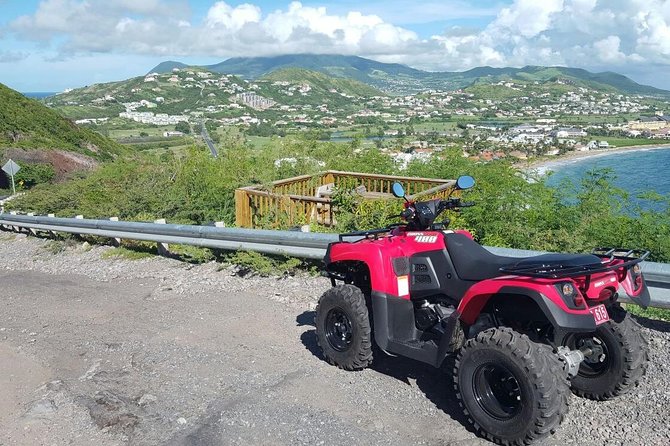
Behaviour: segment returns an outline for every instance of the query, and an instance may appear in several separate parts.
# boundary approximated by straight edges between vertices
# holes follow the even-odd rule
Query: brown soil
[[[88,156],[72,152],[54,149],[31,149],[9,148],[5,150],[5,157],[10,158],[16,161],[23,161],[29,163],[48,163],[54,166],[56,174],[56,181],[61,181],[69,177],[73,172],[85,170],[91,170],[97,166],[97,161]]]

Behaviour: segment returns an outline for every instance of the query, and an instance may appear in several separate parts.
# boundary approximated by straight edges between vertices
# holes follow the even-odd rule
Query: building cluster
[[[235,94],[234,100],[238,101],[247,106],[256,110],[265,110],[275,105],[276,103],[274,100],[266,98],[257,94],[253,92],[246,92],[242,93]]]

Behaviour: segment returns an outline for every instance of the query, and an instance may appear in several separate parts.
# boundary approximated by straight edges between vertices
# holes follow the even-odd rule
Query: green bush
[[[21,168],[15,176],[15,182],[23,188],[28,189],[38,184],[49,183],[55,178],[55,169],[51,164],[41,163],[31,163],[17,162]]]

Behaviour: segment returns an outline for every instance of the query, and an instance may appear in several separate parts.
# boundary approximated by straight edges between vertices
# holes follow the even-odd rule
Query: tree
[[[181,132],[185,134],[190,134],[191,132],[191,128],[188,122],[184,121],[179,121],[175,126],[175,130]]]

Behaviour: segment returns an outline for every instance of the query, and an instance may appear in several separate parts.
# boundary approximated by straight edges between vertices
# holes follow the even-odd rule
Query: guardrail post
[[[162,256],[169,257],[170,254],[169,249],[169,245],[166,243],[159,242],[158,241],[157,246],[158,255]],[[153,222],[156,224],[166,224],[166,219],[162,218],[164,219],[158,219]]]
[[[30,234],[34,235],[32,236],[37,236],[37,231],[33,228],[28,228]],[[27,213],[27,216],[35,216],[35,213],[33,212],[29,212],[31,213]]]
[[[15,226],[10,226],[11,230],[15,232],[19,232],[19,227]],[[18,211],[10,211],[10,215],[18,215],[17,212]]]
[[[121,238],[112,238],[111,240],[111,244],[115,247],[120,247],[121,243]],[[110,217],[110,219],[108,220],[118,222],[120,218],[116,217]]]
[[[50,236],[55,238],[57,236],[56,232],[49,230],[48,233]],[[55,214],[54,213],[50,213],[46,215],[50,218],[55,218]]]

